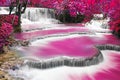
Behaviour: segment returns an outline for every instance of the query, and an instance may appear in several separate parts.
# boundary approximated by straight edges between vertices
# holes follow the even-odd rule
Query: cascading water
[[[29,23],[36,22],[43,24],[48,24],[59,23],[59,21],[55,19],[55,13],[54,9],[44,8],[26,8],[26,10],[24,14],[23,13],[21,18],[22,18],[21,22],[22,20],[22,24],[23,24]],[[9,14],[9,8],[7,7],[0,7],[0,14]],[[15,8],[14,8],[12,13],[14,14],[15,12]]]
[[[100,70],[102,73],[103,69],[105,71],[112,68],[116,68],[117,65],[119,61],[115,63],[114,64],[114,60],[119,60],[114,57],[110,56],[112,55],[106,54],[104,53],[111,53],[109,52],[105,52],[101,51],[100,53],[98,50],[99,55],[95,56],[94,55],[96,51],[96,47],[101,50],[114,50],[119,51],[120,47],[119,46],[115,47],[114,48],[108,45],[104,46],[102,45],[107,44],[116,44],[116,45],[120,44],[120,41],[114,37],[109,33],[99,33],[95,31],[103,31],[103,30],[100,26],[99,28],[97,27],[102,25],[101,24],[97,24],[93,21],[94,25],[89,24],[90,29],[81,27],[81,25],[75,24],[74,25],[70,24],[69,26],[66,24],[59,24],[51,25],[55,22],[55,17],[54,10],[50,9],[42,8],[27,8],[25,13],[23,14],[22,15],[22,29],[24,30],[28,30],[28,32],[25,31],[21,33],[21,34],[17,36],[17,39],[25,40],[28,40],[32,43],[27,47],[15,47],[16,51],[19,51],[20,55],[22,53],[24,54],[22,58],[26,59],[26,63],[18,70],[11,72],[13,71],[8,71],[9,73],[15,77],[20,77],[25,79],[26,80],[89,80],[87,79],[81,79],[75,78],[69,79],[67,78],[71,78],[71,75],[76,77],[76,75],[81,75],[81,77],[80,78],[84,76],[84,74],[88,74],[88,76],[92,76]],[[8,9],[4,8],[2,8],[0,13],[2,14],[3,13],[8,14]],[[78,57],[78,56],[82,56],[83,57],[87,56],[87,57],[84,61],[83,59]],[[29,68],[24,67],[27,64]],[[92,30],[91,27],[93,28],[94,27],[96,29]],[[47,24],[48,24],[49,25],[43,25],[43,23]],[[43,68],[45,68],[48,70],[43,70]],[[83,65],[87,67],[81,67],[79,66],[84,66]],[[91,58],[88,58],[88,56],[91,56]],[[112,64],[114,65],[112,66],[108,66]],[[91,32],[95,34],[90,34]],[[75,58],[71,58],[71,56],[74,57]],[[92,65],[90,66],[88,68],[88,65]],[[55,68],[53,67],[59,67],[59,68]],[[101,53],[102,54],[104,55],[102,57]],[[33,58],[29,57],[33,56]],[[66,60],[66,57],[63,56],[67,56]],[[50,24],[47,23],[51,23],[52,24]],[[28,28],[28,29],[25,28],[29,27]],[[49,69],[53,68],[55,69]],[[84,25],[87,26],[89,25]],[[61,67],[58,66],[63,66]],[[38,68],[37,70],[35,69]]]
[[[9,14],[9,8],[5,7],[0,7],[0,15],[3,14]]]
[[[29,19],[27,20],[34,21],[38,21],[42,19],[43,20],[54,18],[53,19],[55,18],[55,14],[53,9],[43,8],[36,8],[30,9],[32,8],[27,8],[25,12],[22,16],[22,18]]]
[[[54,9],[44,8],[27,8],[24,14],[22,14],[22,24],[24,24],[29,23],[27,24],[33,23],[37,23],[41,25],[42,26],[46,26],[43,24],[54,24],[59,23],[59,21],[55,19],[55,13]],[[30,29],[29,28],[29,30],[30,30]]]

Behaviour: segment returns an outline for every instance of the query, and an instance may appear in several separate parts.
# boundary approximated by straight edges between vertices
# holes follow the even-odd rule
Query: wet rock
[[[11,70],[9,69],[14,70],[19,69],[20,65],[22,65],[23,61],[24,60],[19,59],[18,55],[16,55],[16,53],[12,51],[8,51],[7,53],[0,54],[0,80],[17,80],[19,79],[15,79],[10,75],[8,74],[8,70]]]
[[[0,80],[13,80],[13,78],[9,75],[7,75],[9,74],[2,71],[0,71]]]
[[[76,67],[81,67],[94,65],[98,64],[104,60],[102,59],[104,59],[102,54],[99,50],[98,53],[98,54],[90,58],[85,58],[87,59],[83,58],[74,58],[68,57],[70,58],[64,57],[52,58],[52,59],[45,61],[47,60],[37,61],[33,61],[29,60],[23,65],[26,65],[33,68],[43,69],[47,69],[52,68],[63,66]]]

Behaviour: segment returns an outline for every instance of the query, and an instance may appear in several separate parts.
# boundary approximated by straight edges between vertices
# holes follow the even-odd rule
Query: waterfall
[[[9,14],[9,8],[5,7],[0,7],[0,15],[3,14]]]
[[[44,8],[28,8],[30,7],[26,8],[25,14],[24,12],[22,15],[22,20],[21,20],[23,24],[26,23],[24,24],[28,23],[35,22],[42,23],[46,23],[44,24],[49,23],[59,23],[59,21],[55,19],[55,14],[54,9]],[[0,7],[0,15],[3,14],[9,14],[9,7]],[[15,7],[13,11],[12,13],[15,13]]]
[[[22,18],[29,19],[27,20],[34,21],[39,21],[53,18],[54,19],[55,18],[55,14],[53,9],[43,8],[27,8],[25,12],[22,16]]]

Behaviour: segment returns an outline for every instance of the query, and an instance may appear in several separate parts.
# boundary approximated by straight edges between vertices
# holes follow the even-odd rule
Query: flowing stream
[[[29,46],[23,47],[19,46],[15,47],[19,54],[22,54],[22,58],[26,60],[25,61],[24,65],[18,70],[14,71],[9,71],[9,73],[13,76],[17,78],[22,78],[26,80],[105,80],[102,76],[106,77],[108,80],[112,80],[114,78],[118,80],[120,79],[118,74],[120,74],[119,68],[120,68],[119,62],[120,60],[119,47],[117,47],[118,51],[114,51],[113,47],[107,47],[109,46],[103,47],[101,50],[101,46],[100,47],[96,47],[96,45],[104,45],[108,44],[113,45],[119,46],[120,44],[120,40],[111,34],[110,30],[106,29],[104,29],[102,24],[106,21],[107,23],[107,20],[98,20],[100,21],[94,20],[90,22],[92,23],[84,24],[79,23],[77,24],[72,24],[74,23],[68,24],[59,24],[58,25],[59,21],[55,19],[55,17],[54,10],[41,8],[28,8],[24,14],[22,16],[22,28],[23,32],[18,34],[15,34],[15,38],[19,40],[26,40],[30,41],[30,42]],[[2,8],[0,12],[2,15],[3,11],[5,13],[9,12],[4,8]],[[107,49],[110,49],[106,51],[100,51],[104,48]],[[108,27],[108,24],[104,26]]]

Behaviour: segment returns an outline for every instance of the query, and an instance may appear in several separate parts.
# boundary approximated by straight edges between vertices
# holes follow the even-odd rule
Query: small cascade
[[[41,69],[48,69],[58,67],[64,66],[75,67],[81,67],[95,65],[101,63],[104,59],[102,54],[101,51],[98,50],[98,52],[94,57],[90,58],[76,58],[66,57],[62,56],[64,57],[59,57],[53,58],[46,60],[48,59],[44,60],[36,61],[32,61],[28,60],[28,61],[24,63],[24,65],[28,65],[29,67]]]
[[[34,21],[38,21],[42,19],[43,20],[54,18],[53,19],[55,18],[55,14],[53,9],[43,8],[27,8],[25,12],[22,16],[22,18],[29,19],[27,20]]]
[[[42,22],[42,24],[45,23],[45,24],[48,23],[46,24],[53,23],[59,23],[59,21],[55,19],[55,14],[54,9],[44,8],[30,8],[28,7],[25,12],[26,13],[23,13],[21,18],[22,18],[21,22],[22,20],[22,24],[30,23],[33,22],[37,22],[41,24]],[[0,7],[0,14],[9,14],[9,7]],[[15,12],[15,7],[12,13],[13,15]]]
[[[116,51],[120,51],[120,46],[116,45],[108,44],[104,45],[97,45],[96,47],[100,50],[111,50]]]
[[[7,7],[0,7],[0,15],[3,14],[9,14],[9,8]]]

